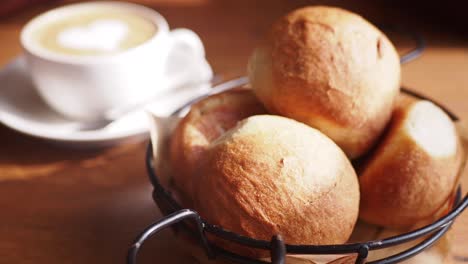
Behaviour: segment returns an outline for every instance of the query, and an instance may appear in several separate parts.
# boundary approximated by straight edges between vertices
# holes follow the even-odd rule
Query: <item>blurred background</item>
[[[456,0],[436,1],[417,0],[409,1],[396,0],[398,1],[384,0],[372,1],[368,0],[358,1],[328,1],[324,0],[320,1],[308,0],[258,0],[254,1],[244,0],[130,0],[126,2],[134,2],[157,8],[179,7],[188,12],[193,11],[198,11],[196,9],[219,8],[219,11],[229,12],[232,5],[242,6],[249,10],[244,15],[256,13],[260,16],[265,16],[265,12],[260,11],[273,10],[277,10],[284,6],[290,7],[293,5],[301,6],[309,4],[324,4],[342,6],[348,9],[358,12],[379,10],[379,13],[371,12],[375,15],[367,18],[374,21],[385,22],[385,20],[392,20],[396,17],[404,23],[413,23],[430,27],[437,27],[434,29],[464,33],[468,32],[468,22],[466,16],[467,1]],[[63,4],[77,2],[85,2],[74,0],[2,0],[0,4],[0,18],[3,19],[16,16],[26,10],[43,6],[48,6],[52,7],[58,4]],[[192,15],[196,16],[197,12]]]
[[[205,43],[208,58],[224,58],[220,60],[212,61],[215,71],[227,74],[243,74],[238,72],[244,65],[255,44],[273,21],[285,13],[297,7],[313,4],[322,4],[340,6],[360,14],[377,25],[395,25],[416,30],[429,40],[431,45],[443,46],[448,45],[465,46],[468,40],[468,24],[465,13],[468,2],[451,0],[443,1],[425,1],[421,0],[409,1],[332,1],[292,0],[138,0],[128,1],[150,6],[164,15],[172,28],[179,27],[189,27],[199,34]],[[19,35],[17,24],[24,23],[35,15],[45,10],[65,4],[84,1],[64,0],[1,0],[0,5],[0,30],[5,34]],[[11,49],[11,54],[19,53],[19,46],[2,43],[2,48]],[[411,45],[404,41],[399,41],[399,47]],[[235,45],[236,49],[229,49]],[[7,61],[0,61],[1,65]]]

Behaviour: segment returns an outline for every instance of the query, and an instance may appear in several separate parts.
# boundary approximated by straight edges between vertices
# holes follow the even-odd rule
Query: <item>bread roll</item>
[[[195,209],[209,222],[242,235],[258,239],[270,240],[273,235],[280,234],[287,244],[333,244],[346,242],[352,231],[358,215],[359,199],[359,187],[355,172],[346,156],[334,142],[319,131],[299,122],[279,116],[260,115],[247,118],[212,143],[206,152],[206,157],[199,171],[199,179],[195,184]],[[257,256],[261,254],[244,250],[218,242],[240,253]]]
[[[393,118],[386,134],[370,157],[363,165],[359,174],[361,193],[360,217],[367,222],[388,227],[399,228],[412,226],[441,210],[455,188],[462,157],[462,152],[454,125],[450,119],[439,107],[428,101],[400,100],[394,112]]]
[[[360,16],[342,9],[323,6],[313,6],[299,9],[291,12],[274,24],[264,43],[255,50],[249,61],[248,70],[250,81],[256,95],[270,112],[295,119],[318,129],[334,140],[350,158],[355,158],[363,154],[372,146],[383,130],[390,118],[395,98],[400,88],[400,67],[398,55],[393,45],[383,33]]]
[[[178,125],[171,139],[170,148],[171,173],[173,177],[174,184],[185,206],[191,206],[192,194],[192,178],[196,170],[200,160],[209,144],[229,129],[236,125],[238,121],[255,114],[262,114],[266,111],[253,94],[251,90],[240,88],[242,89],[232,90],[211,96],[193,105],[190,111],[181,121]]]

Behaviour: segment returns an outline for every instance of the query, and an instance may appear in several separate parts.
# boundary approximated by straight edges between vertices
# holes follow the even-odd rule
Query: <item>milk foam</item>
[[[119,49],[121,41],[125,39],[129,31],[128,25],[122,21],[107,19],[101,19],[93,22],[86,26],[78,27],[70,27],[60,32],[57,36],[57,42],[64,47],[80,50],[98,50],[108,52],[120,50]]]

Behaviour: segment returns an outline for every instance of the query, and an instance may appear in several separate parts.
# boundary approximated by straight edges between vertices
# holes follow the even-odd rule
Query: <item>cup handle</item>
[[[202,41],[196,33],[188,29],[182,28],[171,30],[169,36],[171,44],[166,67],[166,74],[169,86],[172,87],[182,85],[190,81],[199,82],[210,81],[213,76],[212,70],[205,58],[205,50]]]

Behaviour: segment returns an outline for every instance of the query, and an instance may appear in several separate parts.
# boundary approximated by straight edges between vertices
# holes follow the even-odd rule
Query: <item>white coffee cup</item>
[[[194,32],[187,29],[177,29],[170,31],[166,20],[157,12],[146,7],[134,4],[118,2],[89,2],[69,5],[48,11],[31,20],[23,29],[21,33],[21,41],[33,81],[39,92],[47,104],[57,111],[70,118],[81,120],[90,120],[98,118],[110,110],[128,105],[133,105],[164,92],[178,83],[183,83],[193,76],[193,67],[206,67],[204,48],[200,39]],[[114,10],[133,12],[152,22],[157,28],[156,33],[141,45],[113,54],[94,56],[76,56],[54,52],[43,48],[33,39],[32,35],[38,28],[55,19],[59,19],[72,14],[85,13],[98,7],[110,7]],[[212,74],[210,66],[205,72],[206,78],[210,78]]]

